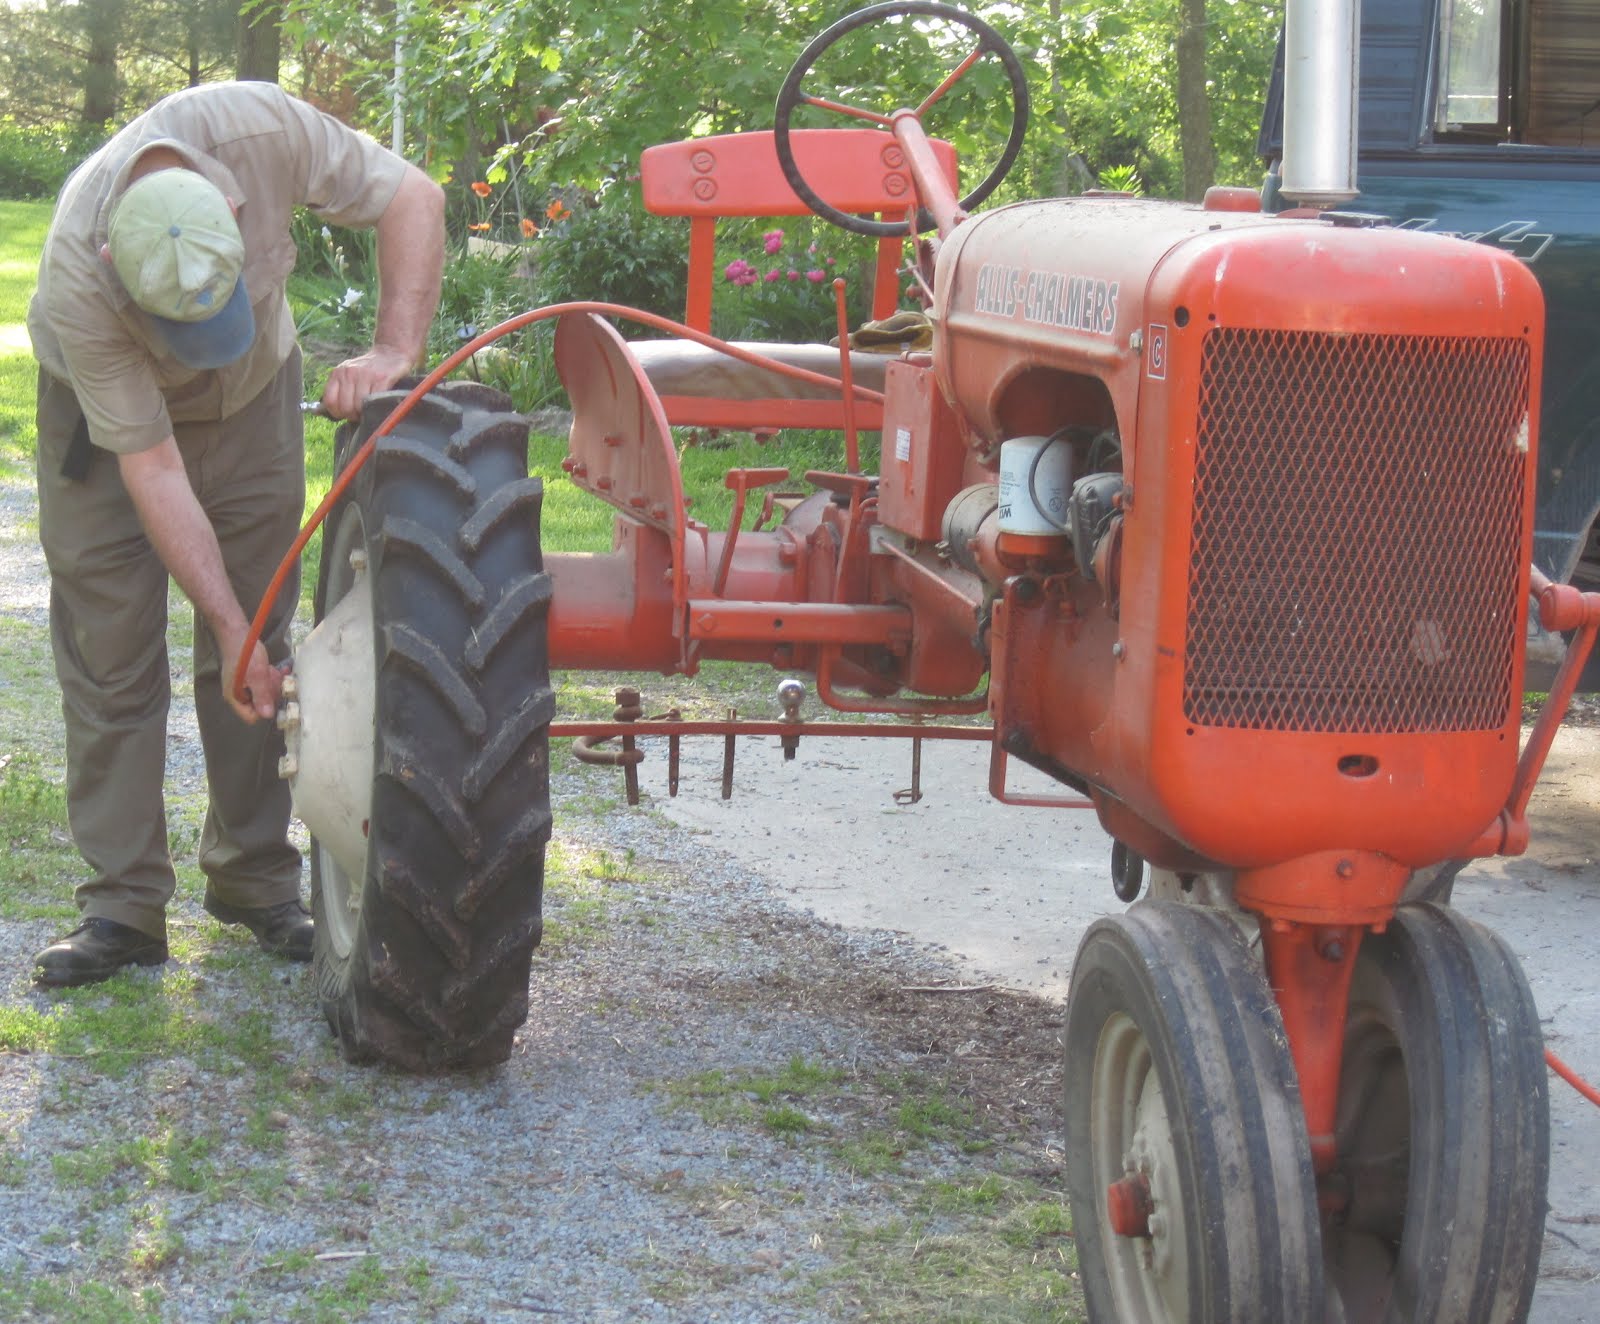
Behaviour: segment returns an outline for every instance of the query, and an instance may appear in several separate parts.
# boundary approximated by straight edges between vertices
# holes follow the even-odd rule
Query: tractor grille
[[[1522,547],[1529,359],[1522,340],[1217,329],[1208,333],[1203,351],[1187,608],[1184,707],[1189,722],[1215,727],[1372,733],[1492,730],[1508,719],[1517,625],[1519,558]]]

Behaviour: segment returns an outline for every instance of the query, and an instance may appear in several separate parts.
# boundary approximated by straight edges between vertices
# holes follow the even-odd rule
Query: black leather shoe
[[[134,928],[103,918],[90,918],[66,935],[42,950],[35,957],[35,982],[46,987],[71,987],[104,981],[126,965],[154,966],[166,962],[169,954],[165,938],[156,938]]]
[[[314,929],[313,920],[303,903],[297,899],[265,907],[246,907],[234,906],[208,897],[203,902],[204,910],[223,923],[244,925],[253,933],[259,946],[266,952],[292,960],[305,962],[312,960]]]

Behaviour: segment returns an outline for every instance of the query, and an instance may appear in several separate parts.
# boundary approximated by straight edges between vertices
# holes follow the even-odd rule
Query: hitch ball
[[[790,677],[780,682],[776,693],[783,711],[782,722],[798,724],[802,721],[800,707],[806,695],[806,687],[800,680]],[[794,760],[799,740],[799,735],[786,735],[781,738],[785,761]]]

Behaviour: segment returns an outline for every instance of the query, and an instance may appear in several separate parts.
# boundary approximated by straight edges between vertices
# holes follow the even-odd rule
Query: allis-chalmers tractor
[[[1065,789],[1026,801],[1092,808],[1114,840],[1117,893],[1143,899],[1090,927],[1075,957],[1065,1023],[1066,1165],[1078,1256],[1091,1314],[1103,1321],[1502,1321],[1526,1316],[1540,1256],[1547,1170],[1547,1095],[1539,1016],[1505,943],[1447,905],[1459,861],[1525,848],[1527,798],[1570,689],[1571,668],[1518,760],[1529,602],[1549,627],[1593,640],[1598,603],[1529,571],[1543,314],[1537,283],[1511,254],[1333,210],[1350,195],[1350,122],[1305,116],[1351,104],[1351,10],[1290,8],[1284,190],[1299,210],[1266,216],[1250,190],[1215,189],[1202,206],[1090,194],[970,212],[1012,163],[1026,118],[1026,82],[1015,55],[985,23],[938,4],[909,0],[851,14],[811,43],[782,87],[768,144],[792,193],[845,228],[909,242],[932,333],[931,349],[875,359],[881,392],[847,348],[827,376],[679,327],[732,402],[825,384],[846,428],[844,467],[815,473],[773,527],[741,528],[745,498],[785,473],[734,470],[734,521],[714,530],[688,514],[667,405],[656,348],[623,340],[599,304],[535,310],[506,326],[555,319],[555,357],[574,409],[566,474],[617,512],[611,553],[540,556],[540,481],[526,476],[527,423],[486,387],[442,380],[460,354],[410,392],[376,397],[340,448],[317,589],[318,628],[297,652],[285,769],[312,835],[319,997],[346,1054],[426,1070],[501,1061],[529,1008],[530,953],[539,940],[554,667],[693,673],[702,659],[738,659],[806,673],[833,709],[884,715],[926,740],[953,733],[931,717],[986,713],[991,754],[990,792],[1007,800],[1009,759],[1043,770]],[[970,52],[915,110],[846,106],[805,88],[806,75],[834,41],[871,23],[959,24]],[[959,197],[951,152],[923,130],[923,113],[978,60],[999,60],[1016,102],[1010,143],[982,185]],[[890,725],[808,722],[791,708],[771,721],[557,724],[555,733],[624,740],[624,762],[647,735],[871,733]],[[725,138],[691,153],[692,190],[714,194]],[[791,121],[805,105],[869,124],[802,132]],[[857,463],[861,422],[882,431],[878,474]],[[865,195],[903,198],[900,214],[864,219]]]

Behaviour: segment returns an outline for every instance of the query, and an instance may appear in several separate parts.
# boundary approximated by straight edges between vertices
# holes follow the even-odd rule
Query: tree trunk
[[[1061,156],[1054,185],[1056,194],[1064,196],[1081,193],[1095,184],[1094,177],[1079,154],[1070,150],[1070,123],[1066,105],[1066,93],[1061,76],[1059,52],[1052,50],[1050,54],[1050,87],[1052,106],[1052,117],[1059,134]],[[1050,33],[1058,35],[1062,32],[1062,0],[1049,0]]]
[[[1197,202],[1215,180],[1216,158],[1213,142],[1205,66],[1206,46],[1206,0],[1181,0],[1177,49],[1177,103],[1185,198]]]
[[[122,21],[123,0],[86,0],[81,9],[87,43],[87,55],[83,75],[83,103],[81,119],[85,125],[100,127],[115,119],[118,103],[117,61]]]
[[[281,45],[282,4],[263,0],[245,0],[239,7],[237,26],[237,50],[236,77],[240,80],[278,83]]]

